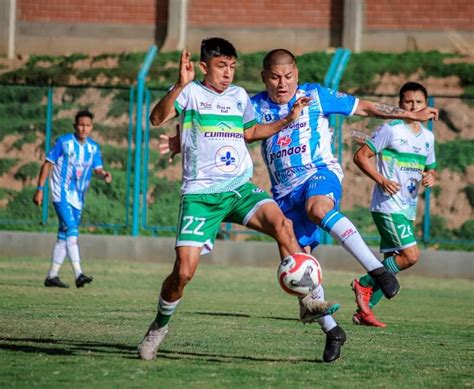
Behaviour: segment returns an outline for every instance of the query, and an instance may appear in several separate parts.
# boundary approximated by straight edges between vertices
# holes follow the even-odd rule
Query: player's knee
[[[403,268],[406,268],[410,267],[414,265],[418,262],[420,254],[418,248],[415,246],[414,248],[410,248],[406,250],[403,250],[400,254],[401,259],[403,264]]]
[[[286,218],[282,216],[282,218],[278,220],[274,227],[274,236],[276,240],[280,242],[286,239],[290,239],[293,233],[293,224],[291,220]]]
[[[329,211],[331,211],[334,207],[332,203],[331,204],[323,203],[314,203],[310,206],[308,206],[306,210],[309,217],[313,222],[319,225]]]

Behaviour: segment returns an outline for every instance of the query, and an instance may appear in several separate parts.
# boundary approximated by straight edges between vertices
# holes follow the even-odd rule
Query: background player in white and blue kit
[[[78,288],[92,281],[92,277],[86,276],[81,269],[79,248],[77,241],[81,216],[85,200],[85,194],[89,186],[93,172],[108,183],[112,182],[112,175],[103,169],[103,163],[99,145],[89,137],[93,127],[93,114],[87,110],[76,113],[74,126],[75,132],[60,136],[56,141],[54,146],[48,154],[41,168],[38,180],[38,186],[33,199],[35,204],[41,205],[43,201],[43,189],[47,179],[52,171],[50,182],[53,204],[59,220],[59,226],[57,240],[53,250],[52,263],[44,283],[48,287],[58,287],[67,288],[68,286],[60,280],[58,274],[66,256],[70,258],[75,277],[75,283]]]
[[[303,96],[311,98],[311,104],[304,108],[298,120],[285,127],[262,143],[262,153],[270,175],[273,196],[287,217],[293,221],[294,229],[300,244],[314,248],[319,242],[318,226],[324,229],[358,260],[371,276],[387,298],[393,298],[399,291],[399,285],[395,276],[383,266],[366,245],[353,223],[338,210],[343,190],[341,184],[343,176],[341,167],[331,151],[331,133],[329,127],[328,116],[332,114],[371,116],[382,118],[398,118],[422,121],[437,117],[437,110],[428,108],[415,113],[391,106],[359,99],[324,87],[318,84],[299,84],[296,60],[292,53],[284,49],[276,49],[266,55],[263,62],[262,78],[267,90],[252,97],[252,103],[256,112],[257,121],[261,123],[271,123],[285,116],[295,100]]]

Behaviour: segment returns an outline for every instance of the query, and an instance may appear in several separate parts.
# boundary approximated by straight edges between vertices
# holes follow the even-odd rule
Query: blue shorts
[[[286,217],[292,220],[295,233],[299,243],[302,247],[309,246],[313,249],[320,243],[320,231],[318,226],[310,220],[306,213],[305,206],[308,199],[313,196],[322,195],[330,197],[334,202],[336,210],[339,209],[342,193],[342,185],[338,178],[332,171],[325,169],[317,172],[303,184],[295,188],[292,192],[276,201]]]
[[[57,238],[60,240],[65,240],[71,236],[79,236],[79,231],[78,231],[81,219],[82,211],[75,208],[65,201],[60,202],[52,202],[59,220],[59,225]]]

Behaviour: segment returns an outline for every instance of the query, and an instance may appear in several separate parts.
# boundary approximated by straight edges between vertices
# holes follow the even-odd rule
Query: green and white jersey
[[[253,165],[244,138],[244,131],[256,124],[254,112],[248,94],[243,88],[231,85],[226,90],[220,94],[208,89],[200,81],[193,81],[185,87],[175,102],[175,108],[179,114],[181,127],[181,145],[183,168],[183,177],[182,194],[201,194],[220,193],[234,190],[249,181],[253,174]]]
[[[419,189],[422,178],[422,171],[436,167],[433,133],[421,126],[421,130],[417,135],[401,120],[396,120],[383,125],[377,129],[367,144],[377,156],[377,170],[385,177],[400,184],[401,188],[394,196],[383,191],[381,186],[375,185],[372,197],[371,208],[372,212],[403,214],[409,220],[415,220]]]

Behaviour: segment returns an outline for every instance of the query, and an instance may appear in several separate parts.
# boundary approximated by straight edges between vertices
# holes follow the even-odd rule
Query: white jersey
[[[334,114],[352,115],[356,110],[358,103],[358,99],[352,96],[326,88],[318,84],[307,84],[298,85],[295,95],[287,104],[280,105],[273,102],[269,97],[267,92],[262,92],[251,98],[256,114],[258,123],[271,123],[287,116],[293,105],[298,98],[304,96],[311,98],[310,106],[304,108],[298,119],[282,129],[277,133],[262,142],[262,155],[267,166],[272,186],[272,193],[276,199],[281,198],[293,191],[295,187],[304,183],[318,171],[326,169],[336,174],[341,181],[343,174],[341,167],[331,150],[332,132],[329,127],[328,116]]]
[[[410,127],[401,120],[395,120],[378,128],[367,144],[377,156],[377,170],[385,177],[400,184],[401,188],[395,195],[390,195],[384,192],[381,186],[375,185],[372,196],[371,211],[375,212],[403,214],[409,220],[415,220],[418,195],[423,171],[436,168],[434,141],[434,134],[421,125],[421,131],[417,134],[412,131]]]
[[[83,143],[79,142],[74,134],[67,134],[59,137],[45,159],[55,165],[53,166],[50,182],[53,202],[60,202],[65,201],[73,207],[80,210],[83,208],[85,194],[89,186],[92,176],[93,170],[102,168],[103,164],[100,148],[96,142],[89,138]]]
[[[183,168],[183,177],[182,194],[200,194],[219,193],[233,190],[249,181],[253,174],[253,165],[244,138],[244,130],[256,124],[255,115],[248,94],[243,88],[232,85],[220,94],[206,88],[201,82],[195,81],[188,84],[179,95],[175,103],[175,107],[180,116],[181,130],[181,144]]]

